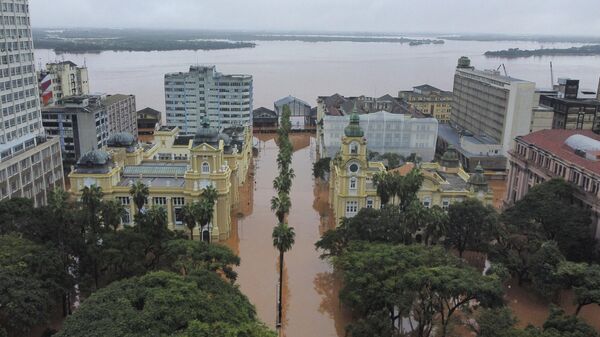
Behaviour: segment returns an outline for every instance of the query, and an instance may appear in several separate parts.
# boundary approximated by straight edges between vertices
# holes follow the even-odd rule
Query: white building
[[[452,124],[475,135],[486,135],[502,145],[503,156],[513,147],[515,138],[530,133],[532,122],[533,100],[535,89],[535,83],[502,75],[497,71],[485,71],[477,70],[470,66],[470,60],[463,56],[459,61],[454,80],[453,98],[451,118]]]
[[[227,75],[217,72],[215,66],[191,66],[189,72],[170,73],[165,75],[166,126],[177,126],[185,134],[194,134],[202,127],[202,123],[205,117],[209,120],[212,127],[223,128],[234,126],[251,126],[252,118],[251,113],[253,109],[253,80],[251,75]]]
[[[88,69],[84,66],[78,66],[74,63],[69,61],[54,63],[48,63],[45,70],[42,70],[39,77],[42,105],[52,105],[57,103],[60,99],[72,96],[86,95],[90,93],[88,75]]]
[[[109,134],[112,134],[125,132],[134,135],[138,135],[137,117],[136,100],[134,95],[115,94],[111,95],[107,95],[103,97],[101,102],[106,108],[106,112],[108,119],[108,130]]]
[[[36,207],[47,203],[47,192],[56,187],[64,188],[62,161],[58,139],[46,139],[42,125],[38,84],[34,64],[33,46],[29,14],[29,5],[27,0],[16,0],[12,1],[0,1],[0,12],[2,23],[0,30],[0,44],[2,48],[0,58],[0,135],[0,199],[19,197],[32,198]]]
[[[434,118],[413,118],[409,115],[397,114],[382,111],[378,112],[360,115],[360,125],[367,141],[368,151],[382,153],[395,153],[406,157],[416,153],[424,161],[430,161],[434,159],[438,129],[438,121]],[[349,123],[349,116],[339,116],[325,115],[322,120],[322,140],[320,147],[322,156],[333,157],[340,150],[344,129]]]

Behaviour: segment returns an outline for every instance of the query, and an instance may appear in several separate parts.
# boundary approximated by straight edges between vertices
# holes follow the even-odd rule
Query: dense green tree
[[[283,274],[284,254],[292,249],[295,242],[295,232],[293,227],[289,227],[287,223],[280,223],[278,226],[274,227],[272,234],[273,246],[278,250],[279,254],[279,287],[278,310],[278,324],[281,324],[282,314],[282,300],[283,278]]]
[[[316,161],[313,165],[313,176],[317,179],[326,179],[326,177],[329,173],[330,172],[330,168],[331,158],[327,157],[323,157]]]
[[[476,323],[473,329],[477,334],[478,337],[514,337],[519,336],[519,332],[515,327],[517,320],[509,308],[505,307],[498,307],[500,308],[483,309],[478,312],[476,318]]]
[[[533,287],[536,292],[542,296],[550,300],[554,300],[562,286],[560,278],[557,273],[558,271],[559,265],[565,261],[565,259],[555,242],[544,242],[539,249],[531,258],[530,263],[530,275]]]
[[[543,326],[543,330],[542,337],[598,337],[598,334],[592,327],[585,323],[575,316],[567,315],[565,313],[562,309],[555,307],[550,309],[550,314]]]
[[[279,194],[289,194],[291,189],[292,181],[295,177],[294,169],[290,168],[286,171],[283,171],[274,179],[273,183],[273,187],[277,192]]]
[[[459,256],[462,258],[464,252],[468,249],[480,251],[486,250],[487,245],[496,235],[498,219],[497,214],[493,207],[484,205],[482,202],[476,199],[468,199],[462,202],[450,205],[448,212],[447,242],[459,252]]]
[[[145,245],[144,254],[150,261],[149,265],[151,269],[155,269],[159,267],[160,259],[164,251],[164,246],[166,242],[174,236],[174,233],[167,228],[167,213],[165,209],[157,206],[153,206],[144,213],[140,213],[136,215],[136,220],[137,224],[136,229],[140,233],[146,238]]]
[[[101,187],[95,185],[90,186],[85,186],[81,191],[82,195],[81,198],[82,208],[82,212],[85,223],[87,233],[92,233],[92,235],[96,235],[102,231],[100,220],[100,212],[102,207],[102,203],[103,193]]]
[[[236,282],[237,274],[232,268],[240,265],[240,258],[233,253],[228,247],[220,244],[212,244],[200,241],[180,240],[171,240],[166,243],[165,250],[165,261],[163,264],[167,270],[180,273],[187,275],[199,270],[205,270],[219,273],[223,275],[232,282]]]
[[[594,255],[594,248],[595,242],[591,234],[591,218],[588,210],[574,203],[574,187],[561,179],[554,179],[544,183],[534,186],[521,200],[516,202],[513,206],[505,211],[503,215],[503,221],[509,226],[508,231],[512,233],[517,233],[527,236],[529,241],[537,240],[540,244],[545,241],[556,241],[560,249],[567,259],[578,262],[590,260]]]
[[[408,206],[412,203],[423,182],[423,175],[416,167],[407,174],[403,176],[395,172],[391,173],[384,172],[376,174],[373,178],[373,182],[376,187],[378,196],[380,197],[382,204],[387,205],[391,198],[393,203],[398,205],[401,211],[406,210]]]
[[[563,283],[567,287],[573,289],[575,296],[575,303],[577,307],[576,311],[576,315],[578,315],[583,307],[588,305],[595,304],[600,306],[600,265],[595,264],[589,265],[585,263],[577,263],[566,261],[561,261],[556,272],[557,276]]]
[[[0,201],[0,215],[0,235],[3,235],[15,232],[25,232],[24,228],[32,221],[33,210],[34,208],[32,199],[20,198],[14,198],[10,199],[7,199]]]
[[[55,300],[63,291],[63,270],[58,252],[49,246],[38,244],[12,234],[10,235],[0,236],[0,326],[5,328],[10,335],[16,335],[26,332],[35,325],[45,322],[51,309],[55,304]]]
[[[157,272],[113,283],[95,293],[82,304],[81,308],[65,321],[63,329],[55,336],[60,337],[98,337],[115,336],[144,337],[148,336],[191,337],[206,336],[208,331],[216,331],[208,336],[222,336],[275,337],[257,320],[255,310],[246,297],[236,288],[224,281],[216,274],[204,271],[199,271],[184,277],[166,272]],[[239,334],[229,335],[237,330]]]
[[[481,275],[478,271],[465,265],[440,247],[426,247],[422,245],[397,245],[354,242],[339,256],[333,259],[334,265],[343,272],[344,286],[340,295],[343,301],[364,319],[362,324],[368,324],[370,316],[386,309],[391,326],[396,326],[395,322],[404,317],[412,317],[416,336],[425,337],[431,336],[435,325],[441,325],[441,335],[445,336],[452,317],[457,311],[468,308],[469,301],[476,300],[484,307],[495,306],[501,304],[502,288],[498,277]],[[369,327],[362,325],[362,332]],[[374,327],[375,331],[379,331],[381,327]]]
[[[142,181],[138,180],[130,187],[129,192],[132,197],[137,209],[138,213],[142,210],[147,201],[149,194],[149,188]]]

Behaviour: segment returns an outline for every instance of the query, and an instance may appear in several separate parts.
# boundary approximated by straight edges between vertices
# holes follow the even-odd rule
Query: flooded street
[[[292,207],[288,221],[296,233],[295,245],[285,256],[283,300],[284,307],[283,318],[283,336],[292,337],[317,336],[341,337],[345,335],[345,327],[349,320],[349,313],[343,312],[338,298],[339,278],[335,277],[331,266],[325,261],[319,260],[319,252],[315,250],[314,245],[322,233],[330,228],[328,218],[327,187],[316,184],[312,177],[312,165],[316,156],[315,138],[308,135],[290,135],[294,148],[292,166],[296,174],[291,191]],[[236,213],[237,229],[227,243],[241,258],[241,265],[237,270],[239,274],[238,283],[243,293],[247,295],[256,308],[260,319],[274,329],[276,316],[276,287],[278,279],[278,253],[272,245],[271,232],[277,221],[270,209],[270,200],[274,193],[272,182],[277,173],[276,157],[278,149],[273,136],[261,134],[255,142],[259,150],[254,167],[248,182],[242,190],[240,209]]]

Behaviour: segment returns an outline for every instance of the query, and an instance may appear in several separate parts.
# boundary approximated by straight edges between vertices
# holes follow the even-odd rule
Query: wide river
[[[317,97],[331,94],[380,96],[389,93],[396,97],[398,90],[406,90],[425,83],[447,90],[452,90],[453,76],[457,60],[461,55],[470,57],[474,66],[480,69],[497,69],[503,62],[510,76],[533,81],[541,88],[551,87],[550,62],[553,61],[555,77],[568,77],[580,79],[584,88],[597,88],[600,71],[600,56],[570,56],[509,59],[487,58],[482,54],[488,50],[498,50],[516,47],[526,49],[546,47],[564,48],[575,44],[544,44],[529,42],[492,42],[448,41],[443,45],[410,46],[406,44],[390,43],[325,42],[321,43],[295,42],[268,42],[258,41],[257,48],[210,51],[122,52],[104,52],[97,54],[67,54],[57,55],[50,50],[36,50],[37,63],[61,60],[71,60],[79,64],[86,63],[89,69],[91,92],[135,94],[137,98],[137,107],[141,109],[148,106],[164,112],[164,73],[186,71],[191,64],[216,65],[219,72],[249,74],[254,75],[254,107],[272,107],[275,100],[291,94],[314,105]]]

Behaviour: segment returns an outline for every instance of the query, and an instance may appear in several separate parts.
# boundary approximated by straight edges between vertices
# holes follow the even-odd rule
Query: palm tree
[[[120,203],[115,200],[110,200],[102,203],[101,211],[103,222],[105,227],[110,227],[116,232],[118,228],[121,223],[123,217],[125,216],[126,212],[124,208]]]
[[[289,195],[285,193],[279,193],[278,196],[274,196],[271,200],[271,209],[276,215],[278,219],[279,223],[283,223],[286,215],[291,208],[291,201]]]
[[[196,226],[197,221],[196,214],[197,213],[196,208],[197,207],[195,203],[187,203],[182,207],[181,212],[182,219],[187,228],[190,230],[190,240],[194,239],[193,235],[193,231]]]
[[[214,205],[217,200],[218,196],[218,192],[211,184],[203,189],[202,194],[203,198],[211,205],[214,206]]]
[[[91,186],[86,186],[81,190],[82,194],[81,200],[83,205],[84,205],[87,224],[94,232],[99,232],[99,224],[98,213],[100,209],[102,203],[103,193],[101,188],[95,184]]]
[[[211,199],[205,198],[201,202],[197,204],[196,211],[196,217],[200,225],[201,231],[203,233],[204,228],[209,225],[212,220],[213,216],[214,207],[214,203],[209,200]],[[210,243],[211,239],[210,227],[209,230],[208,242]]]
[[[129,192],[132,197],[137,209],[139,213],[146,203],[149,195],[149,189],[142,181],[138,180],[131,187]]]
[[[381,200],[382,205],[387,205],[393,193],[392,190],[392,186],[389,175],[386,173],[376,173],[373,178],[373,183],[377,189],[377,193]]]
[[[286,171],[283,171],[274,179],[273,184],[273,188],[278,191],[279,194],[284,193],[288,195],[291,189],[292,181],[295,177],[295,175],[294,170],[290,168]]]
[[[293,227],[289,227],[287,223],[280,223],[273,229],[272,236],[273,241],[273,245],[279,252],[279,287],[278,310],[278,320],[277,325],[281,327],[282,313],[282,300],[283,278],[283,273],[284,253],[290,251],[295,242],[295,232]]]

